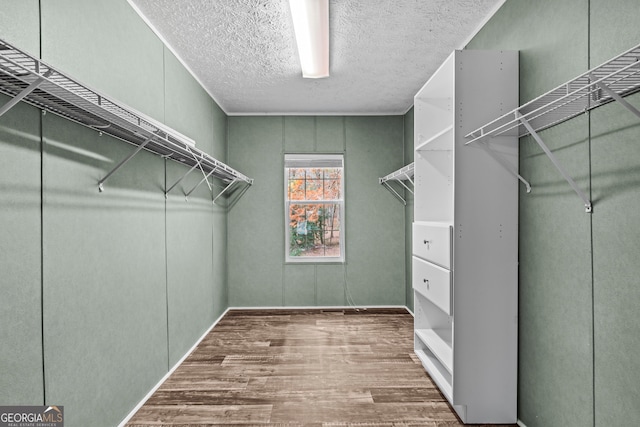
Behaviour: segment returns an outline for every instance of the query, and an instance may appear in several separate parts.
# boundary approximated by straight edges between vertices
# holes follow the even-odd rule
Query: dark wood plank
[[[349,426],[372,427],[447,427],[462,426],[455,413],[423,369],[413,350],[413,317],[404,309],[342,310],[284,309],[280,310],[232,310],[227,313],[186,360],[130,420],[127,427],[158,426],[177,427],[235,425],[239,426],[336,427]]]

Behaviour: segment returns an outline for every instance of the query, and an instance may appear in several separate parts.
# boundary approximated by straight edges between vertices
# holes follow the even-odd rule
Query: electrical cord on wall
[[[352,307],[356,312],[365,311],[367,310],[366,307],[360,307],[356,305],[354,300],[349,289],[347,277],[347,267],[345,263],[344,272],[344,284],[346,293],[347,303],[350,307]]]

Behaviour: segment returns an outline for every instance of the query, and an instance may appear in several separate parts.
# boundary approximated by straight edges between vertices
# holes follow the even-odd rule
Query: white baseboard
[[[194,344],[182,357],[160,380],[120,423],[117,427],[123,427],[158,389],[181,364],[195,349],[219,321],[226,315],[230,308],[227,308],[213,323]]]
[[[404,309],[411,313],[411,311],[405,305],[370,305],[366,306],[362,305],[363,306],[269,306],[231,307],[227,310],[307,310],[305,309],[314,310],[314,309],[321,310],[350,310],[348,309],[357,310],[378,309]]]
[[[519,418],[517,421],[517,425],[521,427],[527,427]]]

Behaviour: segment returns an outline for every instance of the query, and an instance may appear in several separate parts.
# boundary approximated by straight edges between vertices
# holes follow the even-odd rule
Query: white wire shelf
[[[640,111],[622,98],[640,91],[640,45],[633,48],[563,84],[552,90],[467,134],[467,145],[477,142],[486,142],[487,139],[504,135],[521,137],[531,135],[579,197],[583,200],[586,212],[590,213],[592,209],[591,201],[568,174],[551,151],[545,144],[538,132],[568,120],[613,101],[617,101],[640,119]],[[527,193],[531,188],[524,178],[512,171],[527,187]]]
[[[466,138],[472,138],[465,144],[469,144],[483,139],[504,134],[524,136],[531,133],[523,123],[521,118],[527,119],[534,131],[538,132],[570,119],[585,112],[616,100],[616,96],[620,98],[631,94],[640,90],[640,44],[626,52],[594,68],[483,126],[467,134]]]
[[[200,184],[206,181],[210,189],[209,177],[221,180],[225,185],[223,191],[214,197],[214,201],[238,182],[250,186],[253,180],[195,147],[195,141],[168,127],[80,83],[62,72],[0,39],[0,92],[12,98],[9,102],[0,107],[0,117],[19,102],[23,101],[39,108],[134,145],[138,147],[134,153],[122,161],[97,184],[102,192],[103,183],[118,169],[142,149],[190,167],[188,174],[197,168],[201,171],[204,177]],[[186,174],[166,191],[167,193],[184,178]]]
[[[384,185],[397,198],[406,206],[406,199],[390,184],[393,182],[397,182],[400,186],[408,191],[412,194],[414,194],[413,188],[414,184],[413,180],[414,174],[414,164],[413,162],[383,177],[379,178],[379,184]]]

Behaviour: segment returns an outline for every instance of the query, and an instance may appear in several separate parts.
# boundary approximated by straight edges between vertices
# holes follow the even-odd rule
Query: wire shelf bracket
[[[580,189],[555,156],[525,118],[520,115],[519,119],[520,119],[522,123],[528,130],[531,135],[564,178],[576,193],[583,201],[585,206],[585,212],[590,213],[592,212],[592,207],[591,202],[584,192]]]
[[[204,176],[191,190],[186,193],[185,194],[185,201],[188,201],[188,197],[204,182],[206,181],[209,187],[211,193],[212,189],[210,184],[208,180],[209,176],[211,176],[215,171],[215,169],[214,169]]]
[[[213,200],[213,203],[215,203],[217,199],[230,189],[238,180],[236,179],[234,179],[220,192],[218,194]]]
[[[39,77],[28,86],[15,96],[11,99],[4,105],[0,109],[0,117],[3,115],[22,100],[30,94],[39,86],[44,82],[46,77],[47,77],[51,74],[48,70],[43,77]]]
[[[379,178],[379,184],[383,185],[400,201],[406,206],[407,203],[405,197],[402,196],[398,190],[391,185],[391,183],[395,182],[412,194],[414,194],[414,183],[413,179],[414,175],[414,162],[383,177]],[[408,184],[405,183],[406,180]]]
[[[525,185],[526,190],[527,194],[531,192],[532,188],[529,182],[518,173],[514,168],[509,165],[505,159],[492,149],[490,145],[486,143],[488,141],[481,141],[477,146],[484,150],[488,154],[492,157],[504,168],[521,182]]]
[[[8,95],[11,99],[0,107],[0,117],[22,101],[41,109],[44,114],[48,111],[69,120],[133,145],[137,148],[121,161],[102,178],[98,182],[98,190],[104,192],[104,183],[117,171],[142,150],[150,152],[163,158],[172,160],[191,168],[180,179],[165,191],[165,196],[189,174],[196,168],[200,169],[204,178],[198,185],[206,181],[215,201],[220,195],[214,197],[209,178],[221,180],[227,187],[237,183],[243,183],[247,188],[253,184],[253,180],[227,165],[195,147],[195,141],[155,120],[90,88],[40,60],[0,39],[0,93]]]
[[[165,191],[165,198],[168,198],[168,193],[187,177],[192,171],[198,167],[197,163],[191,167],[184,175],[173,184]]]
[[[540,137],[539,132],[606,104],[616,101],[640,119],[640,110],[622,98],[640,91],[640,45],[631,49],[567,82],[531,101],[467,134],[467,145],[502,135],[516,136],[520,137],[531,135],[563,177],[582,200],[587,213],[592,213],[592,204],[588,197],[568,174]],[[526,182],[518,175],[519,180]]]
[[[135,151],[125,158],[109,172],[98,182],[98,188],[100,192],[104,192],[103,184],[108,178],[137,154],[152,140],[152,136],[149,136],[144,142],[137,147]]]
[[[597,81],[595,76],[592,74],[590,74],[592,80],[596,81],[596,84],[611,97],[622,105],[639,118],[640,118],[640,111],[633,106],[625,100],[607,85],[601,81]]]

